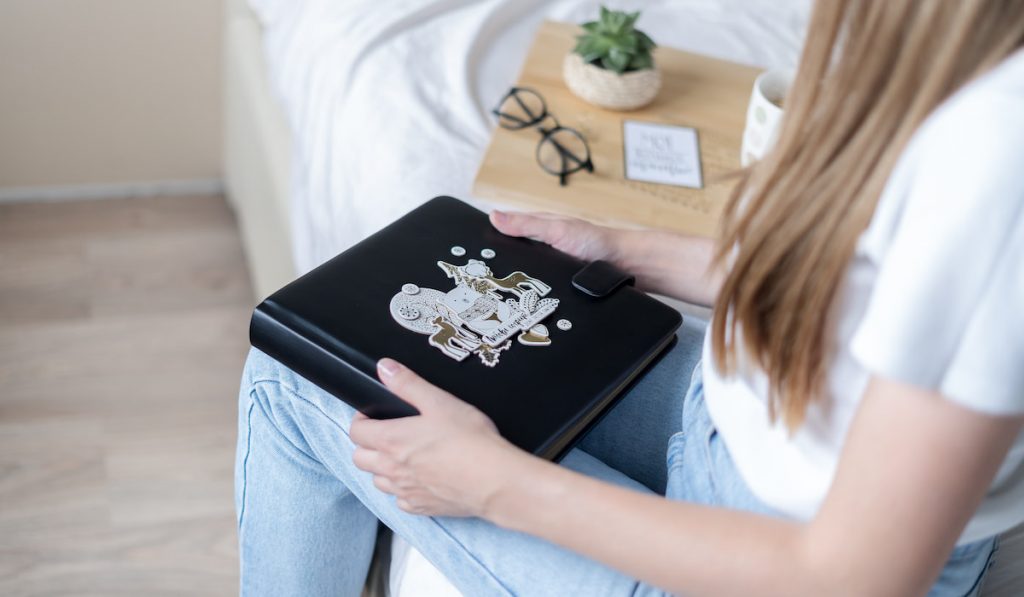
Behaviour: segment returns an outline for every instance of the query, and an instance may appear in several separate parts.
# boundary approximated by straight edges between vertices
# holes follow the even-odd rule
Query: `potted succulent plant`
[[[583,33],[577,37],[577,44],[565,59],[563,67],[563,76],[568,87],[574,94],[588,102],[608,109],[625,110],[638,108],[651,102],[657,94],[661,84],[661,77],[652,57],[652,50],[657,46],[649,36],[634,27],[640,12],[629,13],[610,10],[602,6],[599,20],[582,24]]]

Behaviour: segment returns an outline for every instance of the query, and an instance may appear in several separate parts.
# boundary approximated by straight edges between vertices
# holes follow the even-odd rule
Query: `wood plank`
[[[175,231],[184,234],[204,229],[232,230],[235,225],[234,216],[225,201],[208,197],[175,197],[167,198],[111,199],[46,203],[0,204],[0,252],[10,245],[39,240],[53,241],[90,240],[114,236],[145,236],[164,231]]]
[[[44,241],[27,241],[21,243],[4,245],[0,250],[0,289],[0,323],[15,323],[25,321],[46,321],[84,318],[88,316],[91,302],[89,284],[91,274],[89,261],[86,256],[84,243],[73,241],[52,242]]]

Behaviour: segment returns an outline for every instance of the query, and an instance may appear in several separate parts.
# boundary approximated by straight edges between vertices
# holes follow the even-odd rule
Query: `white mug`
[[[742,141],[741,158],[741,165],[745,167],[762,158],[773,145],[777,139],[783,111],[782,105],[792,82],[793,75],[790,71],[770,70],[762,73],[756,78],[747,112],[746,123]]]

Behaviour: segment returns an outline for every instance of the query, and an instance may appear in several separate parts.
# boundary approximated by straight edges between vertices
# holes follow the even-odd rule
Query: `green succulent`
[[[653,40],[646,34],[633,27],[640,15],[640,11],[631,13],[610,10],[602,5],[599,20],[582,24],[585,33],[577,36],[577,43],[573,51],[581,56],[584,61],[619,74],[626,72],[650,68],[654,65],[651,52],[656,46]]]

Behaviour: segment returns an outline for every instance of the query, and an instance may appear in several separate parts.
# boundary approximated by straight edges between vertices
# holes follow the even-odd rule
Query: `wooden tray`
[[[544,172],[535,161],[535,150],[540,136],[533,130],[512,131],[497,127],[474,181],[473,194],[479,198],[524,209],[562,213],[601,222],[667,229],[710,237],[715,232],[719,215],[735,181],[729,175],[739,170],[739,155],[746,108],[757,69],[726,61],[667,48],[657,48],[655,58],[663,72],[663,87],[653,103],[633,112],[614,112],[592,106],[573,96],[562,81],[562,62],[579,30],[575,25],[547,21],[541,25],[516,85],[533,88],[545,98],[549,110],[563,125],[581,130],[590,145],[596,173],[579,172],[571,176],[567,187],[560,187],[557,178]],[[621,126],[626,119],[689,126],[698,129],[705,188],[694,189],[625,180]]]

